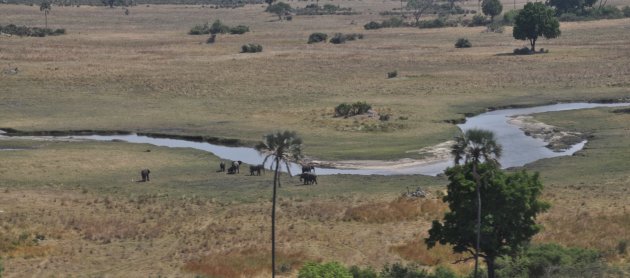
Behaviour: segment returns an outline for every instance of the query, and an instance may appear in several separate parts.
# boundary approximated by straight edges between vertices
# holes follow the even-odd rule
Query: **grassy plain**
[[[524,105],[561,101],[629,98],[630,90],[630,19],[562,24],[562,37],[540,43],[550,54],[527,56],[503,55],[526,43],[512,39],[510,27],[503,34],[483,33],[483,28],[450,28],[426,30],[406,28],[365,31],[361,26],[369,21],[382,19],[377,12],[399,6],[397,1],[335,1],[362,13],[354,16],[297,16],[290,22],[279,22],[260,5],[218,10],[193,6],[136,6],[127,17],[122,10],[99,7],[54,8],[48,19],[53,28],[67,28],[67,36],[40,38],[0,37],[0,68],[19,67],[18,75],[0,74],[0,126],[26,130],[107,129],[217,136],[254,141],[276,128],[297,130],[305,139],[307,155],[322,159],[391,159],[406,156],[405,151],[439,143],[456,135],[458,130],[446,121],[493,106]],[[0,148],[24,149],[0,152],[0,246],[7,277],[90,276],[232,276],[236,275],[268,277],[269,219],[271,177],[229,176],[215,172],[219,158],[200,151],[111,142],[61,142],[0,139]],[[293,186],[300,183],[285,176],[280,195],[278,236],[282,262],[293,271],[305,260],[332,260],[380,268],[384,263],[405,260],[431,266],[456,261],[447,248],[427,251],[421,240],[432,221],[444,211],[444,205],[434,199],[408,201],[396,199],[403,191],[420,186],[436,194],[447,182],[441,178],[414,176],[321,176],[317,186]],[[534,240],[600,249],[612,264],[627,264],[628,254],[617,252],[619,243],[630,240],[630,223],[627,161],[630,156],[629,114],[610,114],[610,108],[536,115],[542,122],[593,134],[586,150],[575,156],[542,160],[525,167],[540,172],[547,187],[544,197],[554,207],[540,218],[546,229]],[[353,119],[332,118],[333,108],[340,102],[368,101],[379,111],[393,114],[390,131],[361,131]],[[191,26],[219,19],[229,25],[247,24],[253,31],[242,36],[220,35],[215,45],[204,45],[205,37],[186,35]],[[0,24],[42,25],[43,17],[37,7],[1,5]],[[365,39],[340,45],[305,43],[309,34],[316,31],[365,34]],[[258,54],[238,54],[241,44],[262,43],[264,51]],[[458,37],[466,37],[474,44],[472,49],[454,49],[453,44]],[[137,183],[140,168],[151,168],[151,183]],[[386,79],[387,71],[398,70],[399,78]]]

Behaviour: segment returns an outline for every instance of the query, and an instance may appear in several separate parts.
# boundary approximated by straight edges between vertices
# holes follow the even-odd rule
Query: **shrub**
[[[308,39],[308,44],[322,42],[326,42],[328,37],[327,34],[318,32],[311,34]]]
[[[391,17],[391,18],[382,22],[381,25],[384,28],[389,28],[400,27],[404,25],[404,21],[402,18],[398,17]]]
[[[394,71],[388,72],[387,75],[388,78],[393,78],[397,77],[397,72],[396,70]]]
[[[624,14],[620,9],[615,6],[603,6],[603,7],[596,9],[594,9],[590,10],[590,16],[593,17],[597,19],[614,19],[623,18]]]
[[[223,24],[220,20],[216,20],[212,25],[209,30],[209,33],[212,34],[217,34],[221,33],[222,34],[227,33],[230,31],[230,27],[226,25]]]
[[[319,278],[324,277],[347,278],[353,278],[352,274],[343,266],[337,262],[331,262],[323,264],[309,262],[304,265],[299,271],[298,278]]]
[[[472,45],[468,39],[464,38],[460,38],[456,41],[455,46],[457,48],[468,48],[472,47]]]
[[[470,24],[469,27],[482,26],[486,25],[488,22],[487,17],[481,14],[477,14],[473,16]]]
[[[501,33],[503,33],[504,30],[504,26],[501,24],[497,22],[493,22],[487,25],[487,27],[486,32]]]
[[[242,25],[238,25],[238,26],[230,28],[229,31],[230,34],[243,34],[250,31],[249,27],[247,26]]]
[[[370,21],[370,22],[364,25],[364,29],[368,30],[379,29],[384,27],[379,23],[374,21]]]
[[[519,256],[513,259],[506,258],[497,260],[497,277],[577,277],[569,274],[583,274],[578,277],[602,277],[599,275],[587,275],[594,269],[601,269],[603,263],[600,256],[596,251],[578,248],[567,248],[554,244],[543,244],[530,247]]]
[[[341,33],[336,33],[330,40],[330,42],[334,44],[338,44],[345,43],[346,39],[345,35],[344,35]]]
[[[622,10],[624,16],[626,17],[630,17],[630,6],[625,6]]]
[[[387,278],[426,278],[430,277],[428,273],[423,270],[419,270],[416,266],[412,265],[405,266],[399,263],[396,263],[392,265],[385,265],[380,274],[380,277]]]
[[[372,108],[370,104],[368,104],[365,102],[359,102],[361,101],[351,104],[345,103],[339,104],[335,109],[335,117],[341,117],[339,116],[348,117],[358,115],[366,113]]]
[[[515,10],[511,10],[505,13],[504,13],[503,17],[502,22],[504,25],[513,25],[515,20],[516,15],[521,11],[517,9],[513,9]]]
[[[361,269],[360,267],[356,266],[352,266],[349,270],[352,275],[353,278],[377,278],[378,276],[376,272],[371,268],[369,267],[365,269]]]
[[[250,43],[252,44],[242,45],[241,49],[242,49],[241,53],[253,53],[262,52],[263,48],[260,44],[256,44]]]
[[[59,29],[53,30],[49,28],[30,27],[24,26],[17,26],[13,24],[10,24],[5,26],[0,26],[0,32],[7,34],[21,36],[42,37],[49,36],[62,35],[66,33],[65,29]]]
[[[210,32],[210,28],[208,24],[209,23],[206,23],[202,25],[197,25],[192,28],[191,29],[189,32],[190,35],[198,35],[209,34]]]
[[[457,25],[457,23],[452,21],[448,21],[448,23],[445,18],[440,17],[432,20],[422,20],[418,22],[418,27],[421,28],[436,28],[449,27],[453,27]]]
[[[355,33],[349,34],[336,33],[330,40],[331,43],[335,44],[339,44],[344,43],[347,41],[352,41],[358,39],[363,39],[363,34],[359,34]]]
[[[528,47],[524,47],[522,48],[518,48],[514,49],[513,53],[519,55],[533,54],[533,53]]]

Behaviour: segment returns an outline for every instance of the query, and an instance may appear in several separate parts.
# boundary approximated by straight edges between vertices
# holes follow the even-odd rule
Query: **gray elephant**
[[[149,174],[150,174],[150,170],[148,169],[145,169],[141,170],[141,178],[142,178],[141,180],[142,182],[146,182],[150,181]]]
[[[304,185],[313,184],[317,184],[317,177],[315,174],[311,173],[303,173],[301,174],[300,175],[300,181],[304,181],[303,182]]]

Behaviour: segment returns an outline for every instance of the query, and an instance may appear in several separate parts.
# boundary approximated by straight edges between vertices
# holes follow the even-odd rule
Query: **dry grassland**
[[[362,14],[347,16],[299,16],[290,22],[279,22],[257,5],[236,9],[210,9],[197,6],[135,6],[128,17],[121,10],[99,7],[55,8],[49,19],[51,26],[67,28],[68,35],[44,38],[0,38],[0,64],[20,67],[20,73],[14,76],[0,75],[0,114],[2,126],[28,130],[73,129],[122,129],[207,135],[256,140],[263,134],[278,129],[294,129],[307,138],[307,155],[323,159],[400,158],[408,150],[431,145],[452,138],[457,128],[443,121],[463,117],[461,113],[475,113],[491,106],[627,97],[630,80],[629,19],[562,24],[563,35],[558,39],[539,42],[540,47],[552,50],[550,54],[523,57],[502,55],[526,43],[512,39],[510,27],[503,34],[483,33],[483,28],[453,28],[431,29],[401,28],[366,31],[361,26],[369,21],[381,19],[377,12],[397,7],[397,2],[363,1],[342,1],[335,4],[352,7]],[[333,108],[340,102],[368,101],[378,110],[393,114],[391,128],[387,131],[361,132],[353,120],[332,118]],[[203,44],[206,36],[191,36],[186,33],[192,26],[219,18],[229,25],[245,24],[253,30],[243,35],[220,35],[214,45]],[[1,23],[41,25],[42,17],[37,7],[4,5],[0,9]],[[365,39],[338,45],[305,43],[309,33],[316,32],[365,33]],[[265,51],[259,54],[239,54],[241,44],[252,42],[263,44]],[[468,37],[475,47],[469,49],[454,49],[453,44],[458,37]],[[386,72],[398,70],[399,78],[386,80]]]
[[[68,35],[43,38],[0,37],[0,67],[18,66],[19,75],[0,75],[0,126],[29,130],[108,129],[220,136],[254,141],[273,129],[295,129],[305,138],[307,155],[323,159],[400,158],[407,151],[451,139],[457,129],[444,121],[493,106],[629,97],[630,80],[630,19],[562,24],[562,38],[539,42],[550,54],[529,56],[501,55],[525,44],[512,39],[509,27],[503,34],[482,33],[483,28],[401,29],[362,30],[363,23],[380,18],[378,12],[399,6],[399,2],[363,1],[335,1],[363,13],[351,16],[297,16],[290,22],[278,22],[259,5],[222,11],[194,6],[135,6],[128,17],[120,10],[99,7],[53,8],[48,24],[67,29]],[[25,150],[0,152],[0,246],[6,277],[80,276],[85,277],[192,277],[197,274],[222,277],[269,277],[269,221],[271,177],[227,176],[216,172],[219,159],[201,151],[119,143],[30,141],[0,139],[0,147]],[[438,199],[410,200],[397,198],[409,187],[421,186],[432,192],[443,189],[445,179],[416,176],[323,176],[317,186],[296,186],[298,181],[284,176],[278,213],[279,258],[289,277],[307,260],[335,260],[379,269],[385,262],[412,261],[429,267],[457,260],[447,247],[427,250],[422,241],[431,222],[447,209]],[[540,171],[552,209],[540,218],[545,228],[535,242],[552,242],[599,249],[612,264],[627,264],[628,255],[617,252],[618,243],[630,240],[627,160],[630,156],[629,116],[601,109],[536,115],[543,122],[593,135],[586,149],[576,156],[541,160],[525,168]],[[377,110],[393,114],[393,130],[377,132],[357,131],[353,119],[332,119],[332,110],[339,102],[369,101]],[[228,25],[247,24],[253,31],[242,36],[220,35],[214,45],[203,44],[205,37],[185,35],[191,26],[219,18]],[[0,24],[42,25],[43,18],[37,7],[0,5]],[[305,43],[309,33],[318,31],[366,34],[364,39],[340,45]],[[239,55],[240,45],[253,42],[264,45],[264,53]],[[452,47],[458,37],[467,37],[475,46],[469,50]],[[137,183],[139,169],[150,167],[152,182]],[[386,79],[387,71],[398,70],[399,78]],[[466,272],[471,265],[456,265],[457,271]]]

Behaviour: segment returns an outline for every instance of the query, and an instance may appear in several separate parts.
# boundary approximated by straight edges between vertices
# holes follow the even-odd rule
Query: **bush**
[[[384,27],[379,23],[374,21],[370,21],[370,22],[364,25],[364,29],[368,30],[379,29]]]
[[[513,25],[515,20],[516,15],[521,11],[517,9],[513,9],[515,10],[511,10],[505,13],[504,13],[503,17],[502,22],[504,25]]]
[[[391,18],[382,22],[381,25],[384,28],[391,28],[404,26],[404,21],[402,18],[398,17],[391,17]]]
[[[5,26],[0,26],[0,32],[7,34],[20,36],[41,37],[49,36],[62,35],[66,33],[65,29],[59,29],[53,30],[49,28],[30,27],[24,26],[17,26],[13,24],[10,24]]]
[[[321,42],[326,42],[328,37],[327,34],[323,33],[316,32],[311,34],[308,39],[308,44],[316,43]]]
[[[349,34],[336,33],[330,40],[330,43],[337,44],[345,43],[347,41],[352,41],[358,39],[363,39],[363,34],[359,34],[355,33]]]
[[[622,10],[623,15],[626,17],[630,17],[630,6],[625,6]]]
[[[335,117],[349,117],[366,113],[373,107],[365,102],[357,102],[352,104],[345,103],[339,104],[335,109]]]
[[[487,27],[486,32],[499,33],[503,33],[504,29],[504,26],[501,24],[497,22],[493,22],[487,25]]]
[[[330,42],[334,44],[338,44],[345,43],[346,39],[345,35],[344,35],[341,33],[336,33],[330,40]]]
[[[249,27],[247,26],[242,25],[238,25],[238,26],[230,28],[229,29],[229,33],[232,34],[243,34],[250,31]]]
[[[487,17],[481,14],[477,14],[475,15],[474,15],[471,22],[469,26],[472,27],[479,26],[483,26],[487,24],[488,22]]]
[[[210,34],[222,34],[227,33],[229,32],[231,28],[228,26],[223,24],[220,20],[216,20],[212,25],[209,30]]]
[[[602,277],[599,275],[587,275],[594,270],[601,270],[604,266],[600,256],[596,251],[578,248],[567,248],[554,244],[543,244],[530,247],[517,257],[513,259],[506,258],[497,260],[497,277]],[[577,276],[574,274],[582,274]]]
[[[464,38],[460,38],[456,41],[455,46],[457,48],[468,48],[472,47],[472,45],[468,39]]]
[[[260,44],[253,44],[253,43],[251,44],[244,45],[241,47],[242,51],[240,52],[245,53],[253,53],[262,52],[263,48]]]
[[[380,274],[380,277],[385,278],[430,278],[429,274],[425,270],[420,270],[415,266],[411,265],[405,266],[399,263],[396,263],[392,265],[385,265]]]
[[[188,34],[191,35],[198,35],[209,34],[210,32],[210,28],[207,22],[203,25],[197,25],[192,28],[191,29]]]
[[[322,264],[312,262],[308,262],[300,269],[298,274],[298,278],[319,278],[324,277],[347,278],[353,278],[353,277],[349,270],[337,262],[333,262]]]
[[[351,266],[349,270],[352,275],[353,278],[377,278],[378,276],[376,272],[371,268],[369,267],[365,269],[362,269],[357,266]]]
[[[388,78],[393,78],[397,77],[397,71],[390,71],[392,72],[388,72],[387,75]]]
[[[533,53],[528,47],[524,47],[522,48],[518,48],[514,49],[513,53],[518,55],[522,55],[533,54]]]
[[[444,18],[440,17],[432,20],[422,20],[418,22],[418,27],[421,28],[436,28],[449,27],[453,27],[457,26],[457,22],[453,21],[448,21]]]

